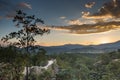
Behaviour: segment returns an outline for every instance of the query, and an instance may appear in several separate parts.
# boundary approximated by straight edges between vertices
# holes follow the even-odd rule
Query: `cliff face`
[[[32,66],[28,68],[28,73],[30,74],[39,75],[43,73],[45,71],[50,71],[52,75],[56,75],[54,74],[58,73],[59,69],[58,71],[58,67],[56,59],[50,59],[52,60],[48,60],[48,64],[44,66]],[[25,66],[23,73],[23,75],[26,75],[26,68]]]

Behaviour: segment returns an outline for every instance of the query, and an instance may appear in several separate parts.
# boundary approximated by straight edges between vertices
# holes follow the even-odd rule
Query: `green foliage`
[[[94,70],[99,74],[101,75],[98,75],[102,77],[101,78],[97,80],[119,80],[120,78],[119,74],[120,76],[120,52],[118,51],[114,51],[116,52],[105,53],[107,54],[102,54],[98,59],[99,63],[96,64]]]
[[[0,78],[4,80],[14,80],[15,79],[20,80],[21,77],[22,79],[22,74],[24,67],[26,63],[25,61],[26,61],[24,57],[23,58],[24,55],[20,53],[18,53],[14,47],[10,46],[11,47],[1,48],[0,49]]]
[[[40,51],[33,55],[32,56],[31,58],[32,60],[31,64],[34,66],[41,66],[39,65],[43,66],[46,65],[47,61],[46,51],[43,49],[40,50]]]
[[[60,53],[62,54],[57,54],[49,55],[53,57],[57,60],[57,63],[59,67],[59,71],[56,75],[56,78],[60,80],[89,80],[89,76],[90,70],[92,67],[93,62],[94,64],[93,56],[90,56],[82,54],[74,54]],[[94,58],[95,60],[95,55]]]
[[[17,49],[16,47],[10,46],[8,47],[1,47],[0,50],[0,79],[5,80],[23,80],[24,74],[23,76],[23,71],[26,65],[31,62],[31,66],[43,66],[47,64],[47,60],[46,51],[42,49],[41,48],[40,52],[37,53],[33,55],[33,54],[28,55],[24,54]],[[39,80],[39,77],[43,75],[29,74],[31,75],[28,77],[36,78],[34,79],[36,80],[36,79]],[[42,74],[45,76],[47,72],[42,72],[45,74]],[[30,61],[28,60],[31,59]]]
[[[40,70],[43,71],[39,74],[35,74],[37,73],[31,72],[29,75],[29,79],[32,80],[51,80],[55,79],[60,80],[119,80],[120,78],[120,52],[118,51],[113,52],[109,53],[101,54],[102,55],[97,55],[95,54],[93,58],[93,54],[90,56],[82,54],[69,54],[65,53],[50,55],[46,55],[46,51],[42,49],[38,52],[39,53],[28,55],[28,56],[31,60],[31,66],[39,66],[37,65],[43,66],[47,64],[48,59],[56,59],[57,62],[51,66],[46,70]],[[22,72],[28,61],[27,60],[26,54],[22,54],[22,53],[17,51],[14,47],[8,47],[6,48],[0,48],[0,78],[7,80],[16,80],[14,79],[20,80],[20,79],[22,80],[23,74],[22,76]],[[56,73],[55,70],[57,67],[58,69],[58,71]]]
[[[57,64],[59,65],[59,69],[60,68],[56,78],[59,78],[61,80],[119,80],[120,78],[120,54],[119,49],[118,51],[107,53],[95,55],[91,54],[91,57],[89,53],[88,55],[86,54],[69,54],[65,53],[50,55],[53,57],[57,59]]]

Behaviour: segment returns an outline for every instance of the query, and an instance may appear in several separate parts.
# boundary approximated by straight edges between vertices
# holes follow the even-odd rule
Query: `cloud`
[[[58,18],[62,19],[66,19],[66,17],[64,16],[62,16]]]
[[[89,14],[90,16],[90,12],[82,12],[82,17],[84,18],[88,16]]]
[[[0,0],[0,9],[1,13],[0,13],[2,17],[3,15],[3,18],[7,18],[8,19],[13,18],[14,14],[15,16],[15,11],[21,9],[23,10],[28,9],[32,9],[31,5],[27,3],[23,2],[19,3],[13,3],[12,1],[8,0],[9,1],[5,0]]]
[[[90,2],[84,5],[86,6],[84,7],[88,8],[92,8],[95,4],[95,2]]]
[[[94,24],[98,21],[90,19],[76,18],[78,19],[65,20],[64,20],[67,25],[77,25],[90,24]]]
[[[56,30],[63,30],[67,31],[71,33],[80,34],[86,34],[95,33],[99,33],[108,31],[113,30],[120,29],[120,0],[113,0],[109,2],[103,4],[101,8],[96,12],[95,13],[91,13],[86,11],[87,12],[82,12],[82,17],[75,19],[70,20],[66,20],[66,23],[69,25],[67,26],[57,26],[53,28]],[[92,8],[95,4],[95,2],[93,2],[85,4],[85,7],[90,8]]]
[[[67,24],[72,25],[82,25],[83,23],[78,19],[73,19],[71,20],[66,20]]]
[[[52,29],[61,30],[67,30],[71,33],[79,34],[83,34],[96,33],[104,32],[117,29],[120,29],[120,22],[116,22],[115,21],[111,22],[105,22],[93,24],[89,24],[77,25],[61,26],[57,26]]]
[[[30,4],[23,2],[18,4],[20,5],[18,6],[25,8],[32,9],[32,6]]]
[[[110,2],[108,2],[103,5],[98,11],[98,12],[91,14],[87,15],[86,18],[120,18],[120,0],[113,0]]]

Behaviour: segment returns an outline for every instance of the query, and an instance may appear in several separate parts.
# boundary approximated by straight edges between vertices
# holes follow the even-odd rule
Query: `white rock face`
[[[30,71],[33,71],[37,74],[39,74],[43,72],[40,70],[45,69],[46,71],[49,67],[50,66],[55,63],[56,63],[56,59],[52,59],[50,60],[49,60],[47,65],[45,66],[34,66],[28,67],[28,73],[29,75]],[[23,75],[26,75],[26,71],[27,71],[25,66],[23,73]]]
[[[51,66],[54,62],[55,64],[56,60],[49,60],[47,65],[43,67],[41,66],[39,66],[43,69],[47,70],[49,66]]]

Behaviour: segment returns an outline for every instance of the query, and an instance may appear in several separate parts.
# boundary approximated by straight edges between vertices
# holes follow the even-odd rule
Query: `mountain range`
[[[86,45],[72,44],[67,44],[59,46],[48,46],[50,47],[42,46],[38,46],[44,48],[47,52],[48,53],[65,53],[63,52],[68,53],[103,53],[115,51],[119,49],[120,49],[120,41],[116,41],[118,42],[110,43],[103,44],[97,45]]]

